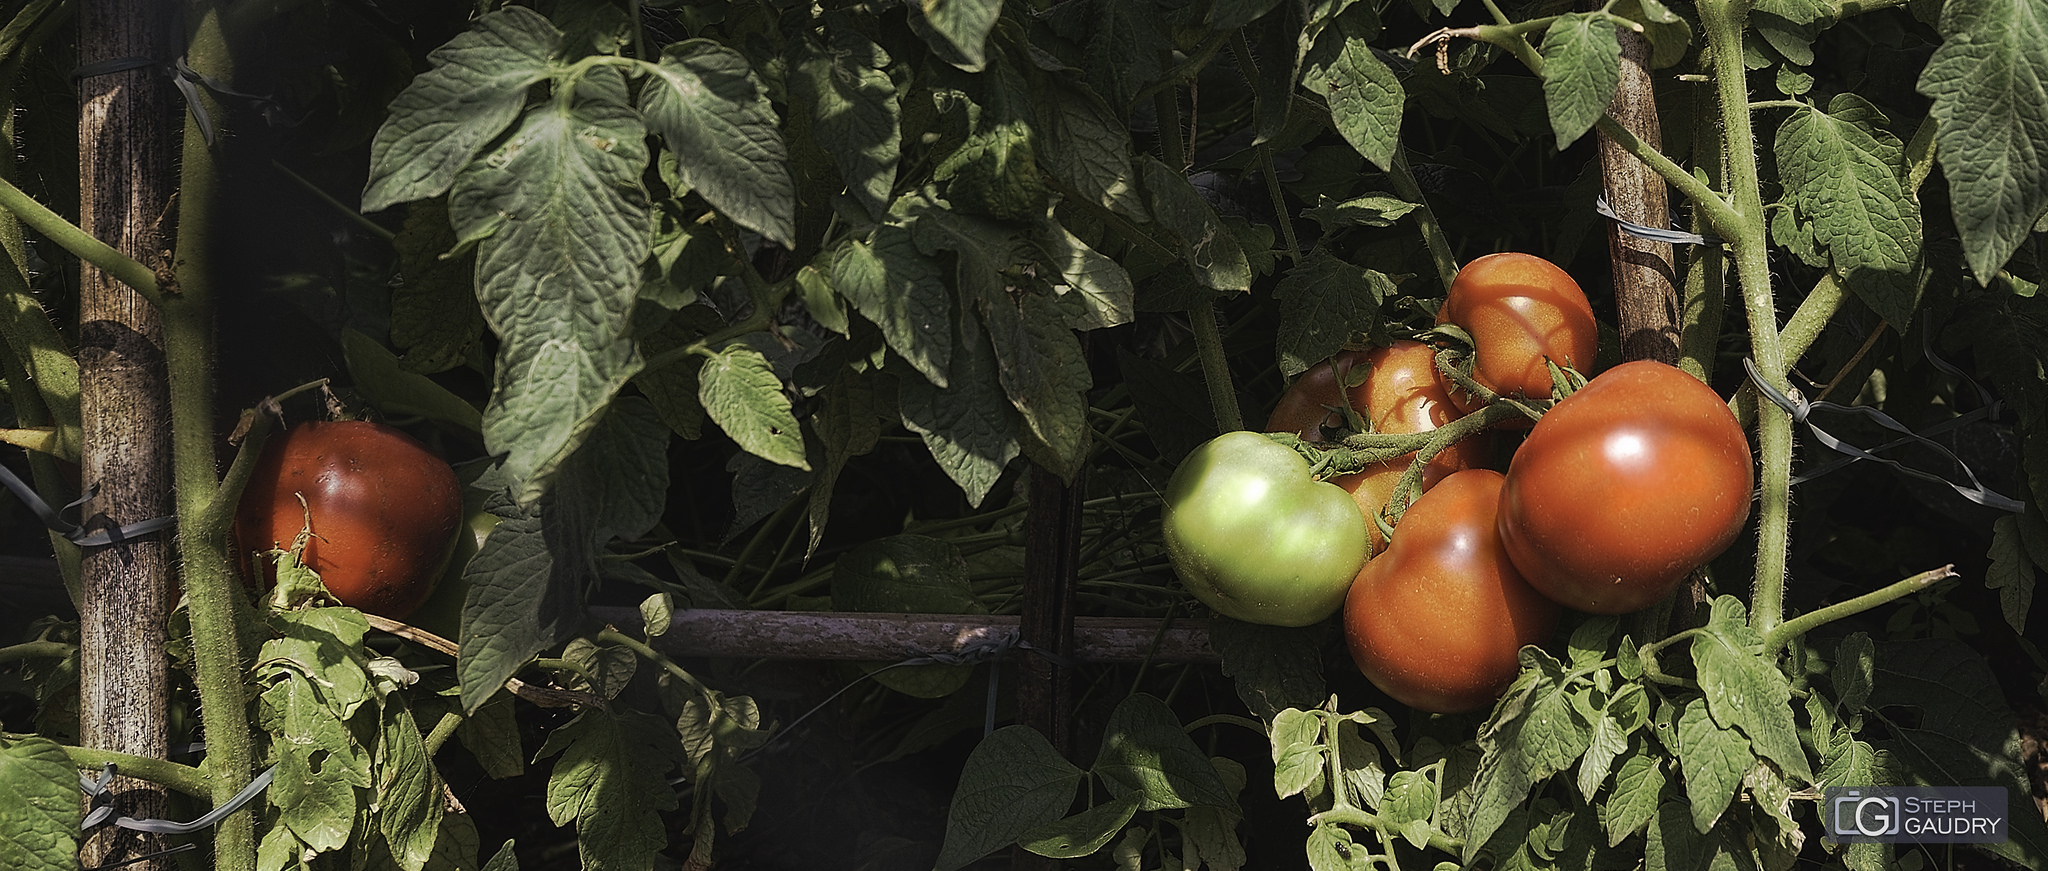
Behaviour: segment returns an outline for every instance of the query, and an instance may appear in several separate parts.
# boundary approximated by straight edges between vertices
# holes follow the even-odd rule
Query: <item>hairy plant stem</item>
[[[218,185],[216,155],[188,114],[182,146],[176,269],[180,292],[162,300],[172,403],[172,446],[183,585],[188,597],[197,681],[208,752],[205,764],[215,804],[226,802],[250,782],[254,751],[242,677],[247,654],[240,626],[245,605],[227,547],[227,534],[241,483],[246,481],[269,421],[261,415],[233,465],[226,487],[216,477],[213,416],[213,231]],[[217,6],[199,1],[187,10],[188,21],[195,22],[186,56],[191,67],[217,80],[230,80],[232,65]],[[255,812],[247,807],[222,820],[214,834],[214,867],[223,871],[253,871],[256,859]],[[226,117],[221,105],[201,88],[204,109],[215,118]]]
[[[1217,312],[1213,301],[1205,300],[1189,309],[1189,317],[1205,381],[1220,432],[1234,432],[1244,428],[1243,418],[1238,405],[1220,330],[1216,322]]]
[[[1788,364],[1781,339],[1770,277],[1765,217],[1744,60],[1743,36],[1749,4],[1746,0],[1705,0],[1698,6],[1721,108],[1727,187],[1736,216],[1731,227],[1716,227],[1733,251],[1737,281],[1750,330],[1752,355],[1765,380],[1775,389],[1788,390]],[[1768,635],[1782,620],[1789,538],[1790,465],[1793,451],[1792,420],[1784,410],[1758,402],[1756,419],[1760,457],[1760,503],[1758,537],[1750,612],[1752,628]]]
[[[61,745],[75,767],[81,770],[98,771],[111,762],[120,775],[136,778],[165,786],[187,796],[204,801],[215,800],[214,788],[205,769],[149,757],[144,757],[95,748]],[[38,736],[7,734],[6,739],[15,740]]]
[[[1397,194],[1405,201],[1417,204],[1418,208],[1411,213],[1425,242],[1444,288],[1448,290],[1459,270],[1459,264],[1446,236],[1437,220],[1410,166],[1405,149],[1396,145],[1388,177]]]
[[[131,288],[154,305],[162,305],[163,297],[154,273],[146,266],[87,233],[38,202],[6,179],[0,177],[0,207],[14,214],[24,224],[47,237],[69,252]]]
[[[1764,652],[1772,655],[1789,642],[1825,624],[1864,612],[1925,589],[1943,580],[1959,577],[1951,564],[1912,576],[1854,598],[1815,610],[1783,622],[1765,634],[1763,641]]]

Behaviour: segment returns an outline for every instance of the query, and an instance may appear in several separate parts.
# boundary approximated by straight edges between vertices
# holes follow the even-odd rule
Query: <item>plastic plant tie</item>
[[[1752,383],[1760,394],[1790,414],[1794,422],[1805,425],[1818,442],[1850,458],[1821,466],[1795,477],[1792,484],[1803,483],[1859,460],[1870,460],[1886,464],[1910,476],[1947,485],[1972,502],[2002,511],[2017,513],[2025,511],[2025,503],[2000,494],[1983,485],[1966,463],[1942,445],[1914,431],[1882,412],[1867,406],[1850,406],[1829,402],[1809,402],[1795,392],[1789,397],[1766,383],[1753,360],[1745,358],[1743,362]],[[1882,450],[1909,443],[1919,444],[1938,452],[1959,469],[1968,484],[1958,483],[1942,476],[1910,467],[1898,461],[1849,444],[1831,435],[1812,421],[1810,416],[1816,411],[1857,414],[1887,429],[1900,433],[1903,437],[1876,448]],[[1972,420],[1988,416],[1994,405],[1988,405],[1964,416]],[[1951,426],[1964,422],[1959,419],[1945,423]]]
[[[1597,213],[1612,220],[1626,233],[1644,239],[1672,244],[1709,245],[1719,246],[1724,243],[1718,237],[1703,235],[1680,230],[1654,228],[1630,222],[1620,218],[1613,210],[1604,191],[1597,196],[1595,206]]]
[[[110,804],[99,804],[104,798],[106,788],[116,773],[116,765],[110,762],[105,764],[102,775],[98,780],[80,776],[81,789],[97,805],[81,824],[81,830],[88,830],[109,822],[116,827],[155,834],[189,834],[212,827],[263,792],[274,778],[276,766],[272,766],[258,775],[243,789],[228,801],[195,820],[185,823],[156,819],[136,819],[125,816],[114,817],[115,810]]]
[[[83,496],[59,509],[53,509],[29,486],[4,465],[0,465],[0,484],[22,501],[47,528],[58,533],[79,547],[98,547],[110,545],[172,527],[177,518],[168,516],[139,521],[112,528],[89,531],[62,518],[61,513],[81,506],[97,494],[97,486],[89,488]]]

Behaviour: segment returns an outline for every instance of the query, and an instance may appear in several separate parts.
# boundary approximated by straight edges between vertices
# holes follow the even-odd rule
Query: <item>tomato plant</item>
[[[1589,613],[1615,614],[1638,610],[1666,596],[1688,573],[1731,545],[1749,515],[1754,477],[1748,441],[1725,403],[1710,387],[1673,366],[1636,360],[1603,373],[1543,415],[1513,457],[1501,495],[1500,534],[1507,550],[1530,583],[1558,602]]]
[[[456,532],[464,523],[463,492],[450,466],[400,430],[368,420],[301,423],[268,441],[237,506],[234,535],[245,554],[290,547],[302,528],[310,531],[300,561],[320,575],[323,584],[343,604],[394,619],[405,619],[428,598],[456,543]],[[266,583],[274,571],[266,558],[262,572]]]
[[[1282,626],[1305,626],[1325,619],[1341,605],[1350,582],[1366,559],[1368,540],[1365,519],[1349,495],[1335,485],[1313,480],[1308,464],[1299,454],[1255,432],[1226,433],[1198,447],[1177,468],[1166,489],[1163,519],[1165,545],[1180,579],[1196,597],[1222,615],[1249,622]]]
[[[1519,648],[1547,640],[1561,609],[1527,584],[1508,557],[1497,534],[1495,516],[1504,477],[1498,472],[1475,468],[1450,475],[1409,507],[1387,549],[1365,565],[1350,589],[1344,605],[1345,638],[1354,662],[1373,684],[1400,702],[1420,710],[1443,713],[1471,711],[1487,706],[1517,674]]]
[[[1547,361],[1585,371],[1593,366],[1598,344],[1598,326],[1586,295],[1567,272],[1541,257],[1517,252],[1502,252],[1479,257],[1460,268],[1435,319],[1462,328],[1471,336],[1474,348],[1472,376],[1477,383],[1501,395],[1534,399],[1548,398],[1553,391]],[[1452,390],[1451,401],[1468,411],[1479,403],[1464,391]]]
[[[1374,433],[1407,434],[1431,431],[1462,415],[1435,369],[1435,348],[1413,340],[1398,340],[1390,345],[1369,350],[1346,350],[1302,373],[1282,396],[1264,426],[1267,432],[1294,432],[1306,440],[1317,440],[1346,428],[1346,416],[1334,410],[1347,404]],[[1358,472],[1337,476],[1330,481],[1352,494],[1357,505],[1369,518],[1386,508],[1413,453]],[[1483,433],[1464,439],[1434,455],[1424,469],[1420,484],[1425,490],[1454,472],[1483,465],[1491,455],[1491,438]],[[1384,545],[1377,524],[1368,523],[1374,553]]]

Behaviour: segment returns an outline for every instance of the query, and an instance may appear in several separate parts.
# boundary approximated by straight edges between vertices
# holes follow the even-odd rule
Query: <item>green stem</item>
[[[1425,469],[1432,458],[1453,445],[1494,425],[1523,417],[1523,410],[1515,405],[1504,403],[1493,403],[1482,408],[1477,412],[1462,416],[1431,432],[1432,437],[1424,447],[1419,449],[1395,486],[1387,510],[1389,518],[1397,524],[1415,497],[1421,493]]]
[[[80,770],[99,771],[108,763],[114,764],[120,775],[137,778],[168,787],[184,795],[201,800],[216,800],[214,788],[206,771],[200,768],[149,757],[145,757],[94,748],[61,745],[75,767]],[[15,740],[31,736],[9,734],[4,737]]]
[[[1220,432],[1235,432],[1244,428],[1243,418],[1236,398],[1227,356],[1219,328],[1216,322],[1217,313],[1213,300],[1203,300],[1189,310],[1189,317],[1205,381]]]
[[[430,758],[436,755],[441,747],[453,736],[465,718],[459,711],[452,710],[444,713],[424,739],[426,754]]]
[[[1826,272],[1797,307],[1780,332],[1782,351],[1788,361],[1797,361],[1808,350],[1848,298],[1847,292],[1831,270]],[[1756,390],[1746,382],[1729,403],[1740,424],[1747,428],[1756,424]]]
[[[339,200],[312,182],[278,161],[273,160],[271,164],[274,170],[337,213],[386,243],[395,242],[397,234],[362,215],[360,211]]]
[[[1787,643],[1825,624],[1864,612],[1925,589],[1943,580],[1959,577],[1952,564],[1921,573],[1851,599],[1812,611],[1779,624],[1764,635],[1763,646],[1766,655],[1773,655]]]
[[[218,186],[216,156],[188,115],[182,146],[177,264],[180,292],[162,300],[172,412],[172,439],[183,588],[187,594],[198,691],[209,754],[205,763],[215,804],[224,803],[250,782],[254,751],[243,678],[247,655],[241,631],[242,590],[226,546],[236,493],[220,490],[215,469],[213,406],[213,354],[214,219]],[[191,67],[218,80],[232,80],[232,63],[216,5],[200,1],[186,11],[195,25],[186,54]],[[246,807],[223,820],[214,832],[214,867],[223,871],[253,871],[256,863],[255,810]],[[268,416],[259,416],[230,473],[230,490],[246,480],[268,426]],[[202,89],[205,110],[214,118],[227,117],[221,105]]]
[[[1458,262],[1446,235],[1437,221],[1410,166],[1405,149],[1397,146],[1394,152],[1392,164],[1388,169],[1388,177],[1397,194],[1405,201],[1418,204],[1418,208],[1411,213],[1425,242],[1444,288],[1448,291],[1459,270]]]
[[[1333,823],[1365,827],[1381,833],[1400,833],[1399,829],[1372,812],[1353,807],[1341,806],[1312,815],[1308,820],[1311,826],[1323,823]],[[1427,844],[1428,848],[1455,855],[1461,854],[1463,847],[1462,840],[1451,837],[1432,827]]]
[[[0,648],[0,664],[32,659],[61,659],[70,655],[78,649],[77,645],[51,641],[32,641]]]
[[[0,207],[12,213],[26,225],[98,269],[133,289],[153,305],[162,306],[164,297],[159,288],[155,273],[148,267],[92,236],[33,199],[7,179],[0,177]]]
[[[1706,40],[1706,52],[1720,98],[1728,188],[1737,217],[1733,227],[1717,228],[1734,253],[1737,281],[1749,325],[1752,355],[1766,382],[1782,392],[1790,389],[1785,377],[1789,367],[1780,338],[1770,276],[1764,207],[1747,87],[1743,37],[1749,8],[1746,0],[1703,0],[1698,7]],[[1793,446],[1791,418],[1783,409],[1758,403],[1757,426],[1760,457],[1759,474],[1760,508],[1754,582],[1750,606],[1752,627],[1767,635],[1782,619],[1789,537],[1789,485]]]
[[[1688,199],[1713,232],[1729,240],[1744,233],[1748,218],[1742,215],[1707,184],[1643,141],[1609,115],[1602,114],[1595,127],[1637,158]],[[1752,151],[1751,168],[1755,166]]]
[[[660,667],[670,675],[682,681],[702,697],[708,700],[714,697],[714,692],[677,663],[659,651],[631,636],[609,627],[598,633],[595,639],[599,644],[612,644],[623,646]]]

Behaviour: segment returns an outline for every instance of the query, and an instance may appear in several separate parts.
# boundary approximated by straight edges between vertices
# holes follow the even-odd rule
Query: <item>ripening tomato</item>
[[[1224,434],[1194,449],[1174,472],[1164,497],[1163,536],[1171,563],[1191,594],[1220,614],[1243,621],[1280,626],[1306,626],[1323,620],[1341,607],[1347,588],[1367,556],[1366,522],[1348,495],[1334,485],[1315,481],[1302,455],[1262,434],[1240,431]]]
[[[1501,395],[1546,400],[1553,392],[1546,360],[1590,373],[1598,348],[1598,327],[1586,296],[1569,274],[1543,258],[1514,251],[1482,256],[1465,265],[1456,276],[1435,322],[1455,324],[1471,335],[1474,346],[1473,380]],[[1455,389],[1450,398],[1464,411],[1478,407],[1475,398]]]
[[[393,619],[406,619],[432,592],[438,575],[452,552],[464,515],[462,489],[450,466],[398,429],[367,421],[302,422],[268,441],[238,504],[233,533],[241,554],[287,548],[303,527],[312,532],[300,559],[320,576],[323,584],[343,604]],[[263,581],[270,584],[275,573],[266,560]]]
[[[1529,583],[1564,605],[1590,613],[1616,614],[1639,610],[1667,596],[1688,573],[1728,548],[1743,527],[1750,511],[1754,474],[1748,439],[1722,399],[1710,387],[1675,367],[1651,361],[1634,361],[1609,369],[1543,415],[1512,459],[1501,498],[1499,532],[1508,552]]]
[[[1347,644],[1357,668],[1378,687],[1403,704],[1426,712],[1453,713],[1480,709],[1495,699],[1517,674],[1519,648],[1548,639],[1561,609],[1527,584],[1504,552],[1494,522],[1504,476],[1491,470],[1477,469],[1454,473],[1413,503],[1404,516],[1388,549],[1368,562],[1349,589],[1343,612]]]
[[[1405,434],[1431,431],[1463,415],[1452,403],[1434,365],[1435,348],[1420,342],[1402,340],[1368,351],[1346,350],[1303,373],[1285,393],[1266,423],[1267,432],[1294,432],[1306,440],[1321,440],[1323,430],[1343,430],[1344,416],[1327,409],[1348,402],[1376,433]],[[1350,493],[1368,518],[1386,508],[1398,479],[1413,458],[1409,455],[1334,479],[1330,481]],[[1482,434],[1465,439],[1437,454],[1424,469],[1422,486],[1426,489],[1453,472],[1482,466],[1491,452],[1490,437]],[[1368,523],[1374,553],[1384,546],[1376,525]],[[1363,377],[1353,370],[1366,366]],[[1341,385],[1356,380],[1347,390]]]

